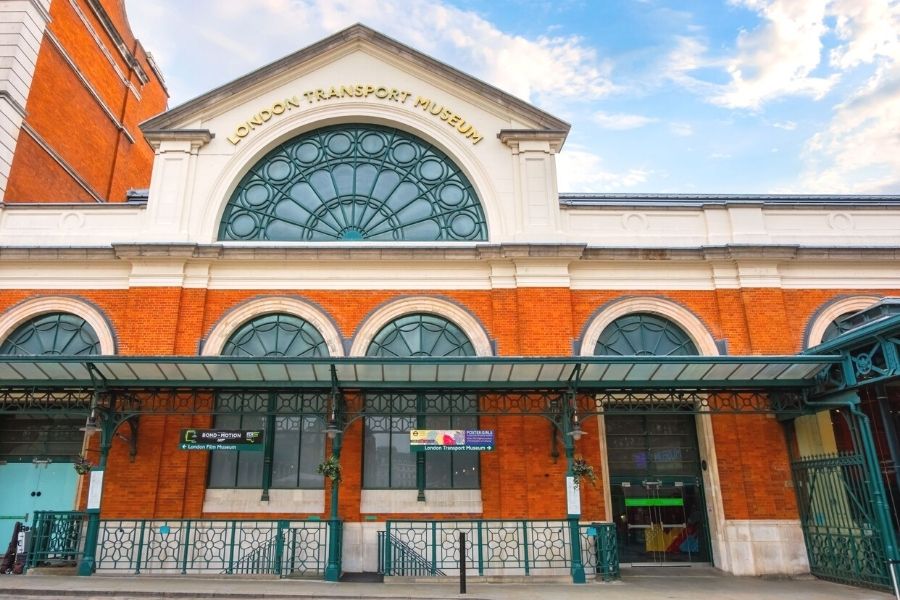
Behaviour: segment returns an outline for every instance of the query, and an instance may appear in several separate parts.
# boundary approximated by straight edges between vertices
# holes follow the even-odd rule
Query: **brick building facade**
[[[355,26],[143,123],[141,130],[156,150],[147,203],[0,209],[0,285],[0,341],[23,340],[14,354],[38,354],[32,322],[43,315],[73,314],[87,354],[143,357],[155,365],[177,356],[181,366],[135,375],[158,386],[191,388],[181,372],[198,363],[209,371],[237,356],[224,381],[246,360],[332,361],[332,384],[284,385],[300,398],[305,385],[326,395],[319,413],[215,412],[228,385],[192,397],[196,411],[140,412],[138,432],[111,439],[99,518],[167,520],[266,519],[342,521],[343,571],[372,571],[378,567],[376,534],[390,521],[610,521],[618,530],[622,562],[701,561],[738,574],[795,573],[810,569],[791,463],[798,442],[785,434],[788,416],[804,455],[830,452],[821,422],[774,410],[775,395],[815,387],[817,371],[838,360],[794,356],[822,342],[834,320],[900,294],[896,265],[900,204],[897,197],[680,196],[558,194],[554,161],[569,132],[567,123],[362,26]],[[413,428],[456,430],[456,422],[495,432],[496,448],[471,458],[411,457],[407,432]],[[183,429],[250,429],[250,423],[276,439],[264,458],[178,450]],[[490,374],[477,389],[440,376],[458,360],[476,372],[480,365],[507,365],[507,385],[524,385],[511,363],[535,364],[534,389],[504,389]],[[343,481],[333,488],[310,468],[337,450],[322,430],[336,426]],[[572,451],[597,470],[599,483],[575,488],[581,510],[572,513]],[[419,386],[410,369],[397,376],[390,365],[437,358],[433,387]],[[602,376],[566,383],[563,371],[580,361],[579,369],[604,368]],[[130,184],[96,174],[111,201]],[[447,402],[473,402],[476,412],[439,412]],[[372,363],[391,392],[373,386],[363,370]],[[99,368],[110,390],[119,376],[114,361]],[[83,454],[95,463],[100,441],[94,435]],[[703,397],[706,409],[679,399],[687,391]],[[651,409],[653,394],[663,394],[667,415]],[[17,182],[15,161],[8,190],[28,188]],[[667,387],[653,383],[678,366]],[[90,508],[85,484],[76,503]],[[528,412],[540,393],[545,410]],[[391,408],[368,410],[386,396]],[[136,106],[125,120],[140,120]],[[506,411],[486,410],[505,401]]]
[[[0,201],[9,203],[100,202],[125,202],[128,189],[148,187],[154,153],[139,130],[138,124],[165,109],[168,95],[158,70],[130,29],[122,0],[81,0],[77,1],[17,0],[0,5],[0,18],[6,26],[2,51],[5,60],[0,68],[0,117],[3,121],[0,149]]]

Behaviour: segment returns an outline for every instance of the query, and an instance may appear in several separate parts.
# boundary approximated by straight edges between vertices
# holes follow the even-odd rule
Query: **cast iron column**
[[[340,524],[338,512],[338,498],[339,482],[336,478],[331,481],[331,499],[328,526],[329,530],[328,557],[325,573],[325,581],[337,582],[340,578],[342,568],[341,564],[342,528]],[[339,463],[342,442],[343,432],[339,432],[332,440],[332,455]]]
[[[580,529],[579,524],[580,514],[567,514],[567,518],[570,530],[571,572],[573,583],[580,584],[586,583],[586,577],[582,560],[581,549]],[[571,434],[573,415],[568,396],[567,395],[562,421],[562,430],[566,460],[567,460],[566,485],[567,511],[568,512],[568,478],[574,476],[573,468],[574,464],[574,440]],[[576,487],[576,494],[581,491]]]
[[[95,569],[96,557],[100,523],[100,504],[95,508],[87,508],[87,524],[84,545],[84,553],[78,568],[78,576],[91,576]],[[100,433],[99,462],[95,471],[102,473],[106,470],[108,454],[111,446],[113,433],[116,426],[112,415],[103,413],[99,418],[101,422]],[[102,505],[102,480],[98,493]]]

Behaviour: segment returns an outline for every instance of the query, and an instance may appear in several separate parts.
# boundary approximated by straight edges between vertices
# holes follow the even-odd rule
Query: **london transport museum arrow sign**
[[[263,441],[263,430],[235,430],[213,429],[183,429],[181,433],[180,449],[191,451],[262,451],[264,446]]]
[[[431,451],[494,451],[494,430],[435,430],[415,429],[410,431],[410,447],[412,452]]]

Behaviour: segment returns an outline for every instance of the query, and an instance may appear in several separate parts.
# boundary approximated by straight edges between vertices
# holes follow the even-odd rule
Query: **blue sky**
[[[492,1],[460,0],[227,0],[125,0],[133,30],[163,68],[174,106],[358,21],[516,95],[572,123],[572,131],[559,158],[560,190],[575,192],[714,193],[831,193],[900,194],[900,0],[496,0]]]

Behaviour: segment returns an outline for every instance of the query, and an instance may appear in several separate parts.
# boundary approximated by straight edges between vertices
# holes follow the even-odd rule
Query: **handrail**
[[[382,569],[385,575],[398,575],[402,576],[411,575],[445,576],[445,572],[437,568],[434,564],[423,557],[413,548],[399,538],[395,534],[390,534],[387,539],[390,541],[392,562],[390,572],[382,565]],[[412,568],[409,567],[410,563],[412,563]]]

